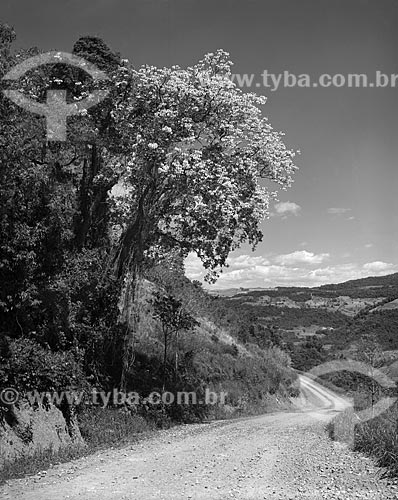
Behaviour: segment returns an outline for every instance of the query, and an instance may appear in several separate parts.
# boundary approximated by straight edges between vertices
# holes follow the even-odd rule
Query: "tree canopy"
[[[184,254],[195,251],[209,271],[208,278],[214,277],[214,270],[224,265],[229,252],[246,240],[254,246],[262,237],[258,225],[267,214],[269,202],[277,189],[289,187],[296,167],[293,161],[295,153],[287,148],[282,140],[282,133],[275,132],[258,107],[266,102],[264,98],[242,91],[229,79],[231,62],[227,53],[220,50],[213,54],[209,54],[195,66],[184,69],[177,67],[159,69],[151,66],[145,66],[137,70],[130,67],[121,67],[114,75],[114,83],[120,93],[111,112],[117,140],[112,151],[114,166],[121,173],[118,182],[123,188],[115,199],[114,212],[121,227],[122,234],[118,265],[119,273],[131,255],[141,261],[141,253],[178,246]],[[271,187],[261,183],[260,179],[270,180]]]
[[[10,339],[27,338],[47,349],[74,350],[79,359],[84,358],[85,371],[98,379],[101,370],[116,378],[120,375],[120,350],[128,351],[135,324],[126,329],[121,325],[120,298],[124,287],[126,300],[135,304],[135,287],[144,270],[174,255],[180,262],[190,252],[195,252],[208,270],[207,280],[214,279],[231,251],[246,241],[255,246],[262,236],[259,225],[268,212],[269,203],[276,191],[290,186],[295,169],[294,153],[285,146],[281,133],[274,131],[260,110],[266,99],[240,90],[229,78],[232,62],[223,50],[207,55],[195,65],[186,69],[145,66],[136,69],[97,37],[83,37],[76,42],[73,52],[107,73],[109,95],[102,103],[68,119],[67,142],[46,141],[45,119],[19,107],[4,95],[0,94],[0,196],[0,227],[2,234],[0,249],[0,317],[3,335]],[[47,64],[31,70],[13,86],[38,102],[45,100],[47,89],[64,88],[68,102],[81,102],[93,90],[93,81],[84,71],[62,64]],[[0,31],[1,77],[24,59],[41,53],[37,48],[12,53],[13,30],[3,25]],[[125,362],[122,370],[130,369]]]

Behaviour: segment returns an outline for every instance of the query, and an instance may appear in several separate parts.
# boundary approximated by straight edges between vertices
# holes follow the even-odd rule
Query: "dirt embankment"
[[[62,448],[68,448],[72,446],[84,446],[84,442],[82,438],[78,427],[73,418],[67,422],[61,411],[51,404],[46,408],[42,406],[34,408],[27,402],[20,402],[18,408],[14,406],[7,414],[8,418],[0,421],[0,467],[6,462],[22,455],[29,456],[40,450],[46,450],[51,449],[55,452]]]

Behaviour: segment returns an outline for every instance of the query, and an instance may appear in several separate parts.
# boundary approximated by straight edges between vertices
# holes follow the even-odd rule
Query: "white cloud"
[[[372,243],[368,243],[364,245],[366,249],[367,248],[372,248],[374,245]]]
[[[288,201],[286,202],[282,202],[276,203],[274,207],[276,213],[273,215],[281,216],[279,217],[285,218],[290,215],[298,216],[300,214],[301,208],[299,205],[293,202]]]
[[[228,258],[227,262],[230,269],[235,269],[237,268],[242,269],[251,268],[260,265],[265,265],[269,264],[269,260],[265,257],[261,256],[256,257],[247,255],[241,255],[237,257],[232,257]]]
[[[200,259],[194,253],[190,253],[185,260],[184,264],[185,266],[185,272],[188,278],[194,280],[194,279],[198,280],[202,279],[205,274],[205,271],[203,267]]]
[[[328,208],[327,212],[330,214],[335,215],[342,215],[352,210],[349,208]]]
[[[223,273],[227,273],[237,279],[242,276],[245,270],[260,269],[264,266],[267,266],[270,262],[265,256],[252,256],[244,254],[236,257],[231,257],[227,259],[228,268],[223,269]],[[185,271],[187,276],[191,279],[202,279],[206,273],[201,261],[196,255],[195,253],[190,253],[185,260]]]
[[[309,252],[305,250],[301,250],[299,251],[295,251],[289,254],[279,255],[274,259],[277,264],[287,265],[304,264],[320,264],[326,260],[331,256],[327,253],[315,254],[313,252]]]
[[[379,261],[370,262],[362,265],[357,263],[350,263],[330,265],[313,269],[308,267],[309,264],[321,264],[328,258],[330,254],[316,254],[305,251],[301,252],[297,251],[289,254],[268,259],[261,256],[256,257],[248,255],[242,255],[228,259],[230,267],[224,269],[214,288],[219,289],[234,287],[245,287],[249,288],[260,287],[291,286],[317,286],[330,283],[337,283],[369,276],[378,276],[398,272],[398,265]],[[191,253],[185,261],[187,276],[192,279],[202,279],[205,273],[199,259]]]
[[[367,271],[374,273],[383,273],[394,272],[394,268],[398,267],[393,264],[380,261],[375,261],[368,263],[364,264],[363,268]]]

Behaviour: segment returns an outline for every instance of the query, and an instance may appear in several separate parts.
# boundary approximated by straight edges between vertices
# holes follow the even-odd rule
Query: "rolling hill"
[[[349,349],[363,335],[374,334],[385,350],[398,350],[398,273],[389,275],[352,280],[337,284],[330,284],[312,288],[284,287],[261,289],[229,289],[227,295],[217,294],[218,298],[233,308],[249,312],[253,319],[265,329],[276,328],[284,344],[302,345],[310,339],[316,337],[325,349],[334,353]]]

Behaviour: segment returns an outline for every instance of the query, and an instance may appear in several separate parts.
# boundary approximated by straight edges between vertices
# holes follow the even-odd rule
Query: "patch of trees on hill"
[[[271,306],[266,306],[254,304],[247,305],[238,303],[237,301],[232,300],[229,307],[239,309],[260,319],[262,324],[272,324],[278,327],[286,329],[294,328],[298,326],[306,326],[317,325],[336,328],[349,324],[349,318],[343,314],[337,311],[330,311],[320,308],[295,308]]]
[[[398,310],[384,311],[377,311],[366,314],[353,319],[349,322],[347,326],[342,328],[337,329],[327,336],[325,343],[333,344],[334,349],[346,349],[351,343],[356,341],[365,335],[374,335],[384,350],[394,350],[398,349]]]

